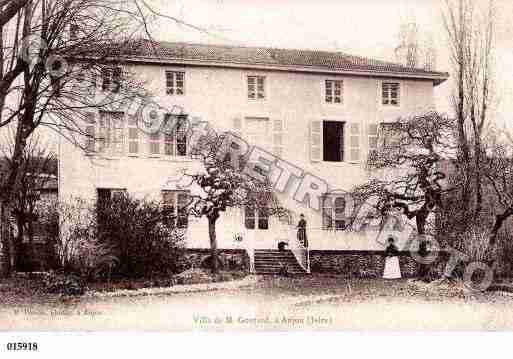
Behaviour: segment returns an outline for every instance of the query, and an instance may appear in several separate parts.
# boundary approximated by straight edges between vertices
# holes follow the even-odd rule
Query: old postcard
[[[359,1],[139,0],[8,0],[0,3],[0,183],[1,225],[0,330],[7,332],[130,331],[424,331],[507,331],[513,329],[513,129],[507,119],[513,98],[512,3],[506,0]],[[6,352],[39,351],[40,342],[13,340],[1,344]]]

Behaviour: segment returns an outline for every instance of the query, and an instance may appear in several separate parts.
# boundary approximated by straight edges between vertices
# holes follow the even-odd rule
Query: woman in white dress
[[[384,279],[401,279],[401,273],[399,263],[399,258],[398,256],[399,252],[397,248],[394,243],[394,240],[391,236],[388,240],[388,245],[385,251],[385,264],[383,276]]]

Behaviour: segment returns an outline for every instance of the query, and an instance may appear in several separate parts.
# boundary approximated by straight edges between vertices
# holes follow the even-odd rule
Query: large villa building
[[[435,109],[434,89],[448,78],[447,74],[335,52],[172,43],[158,43],[158,56],[150,46],[142,47],[122,64],[145,79],[157,102],[167,108],[181,106],[188,118],[201,118],[220,131],[233,130],[250,143],[263,148],[306,172],[325,180],[334,191],[326,196],[320,208],[316,209],[294,200],[292,194],[300,181],[289,183],[290,192],[281,194],[283,205],[291,210],[293,217],[288,223],[250,208],[233,208],[224,213],[217,223],[218,247],[223,250],[245,249],[253,259],[255,250],[276,249],[278,241],[294,242],[296,238],[296,225],[302,212],[305,216],[310,250],[319,252],[383,251],[381,244],[358,232],[346,230],[347,218],[345,191],[366,180],[369,175],[364,166],[368,152],[377,146],[380,126],[399,117],[426,112]],[[60,142],[59,165],[59,198],[64,201],[73,195],[97,201],[108,198],[123,190],[132,196],[162,201],[176,209],[178,217],[177,224],[187,230],[187,248],[206,249],[210,246],[206,218],[180,218],[180,209],[187,200],[187,191],[173,185],[173,180],[182,169],[195,166],[195,160],[188,156],[185,144],[173,136],[161,134],[148,135],[135,126],[132,118],[121,112],[104,112],[87,114],[93,121],[83,125],[87,132],[103,138],[95,143],[89,142],[90,151],[78,148],[65,141]],[[111,88],[116,72],[115,68],[97,82],[96,94]]]

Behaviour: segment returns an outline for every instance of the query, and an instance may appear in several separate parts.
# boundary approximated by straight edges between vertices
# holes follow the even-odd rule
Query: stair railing
[[[288,237],[289,239],[289,248],[293,254],[301,268],[307,273],[310,273],[310,265],[309,248],[304,246],[299,239],[297,235],[297,230],[291,226]]]

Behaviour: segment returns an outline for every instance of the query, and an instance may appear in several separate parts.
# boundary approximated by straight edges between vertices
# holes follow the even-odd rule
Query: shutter
[[[312,120],[310,123],[310,132],[309,136],[310,140],[310,158],[312,162],[320,162],[322,159],[322,148],[323,144],[322,133],[322,120]]]
[[[349,160],[351,162],[356,162],[360,161],[360,124],[355,122],[349,124]]]
[[[273,122],[272,132],[273,140],[273,154],[279,157],[282,157],[284,148],[283,143],[284,121],[285,120],[279,119],[274,119]]]
[[[128,115],[127,123],[128,127],[128,154],[131,155],[138,155],[139,153],[139,129],[137,125],[137,117],[132,115]]]
[[[99,130],[98,128],[99,134],[98,140],[99,144],[98,147],[98,151],[102,153],[106,152],[109,147],[110,143],[110,121],[108,117],[105,113],[100,113],[99,122]]]
[[[95,151],[95,124],[95,118],[94,113],[89,112],[84,114],[86,123],[85,130],[86,135],[87,135],[85,139],[85,146],[84,146],[87,153],[94,153]]]
[[[124,126],[125,122],[123,113],[115,113],[113,117],[113,141],[114,143],[113,150],[116,155],[123,155],[124,151],[124,134],[125,130]]]
[[[376,123],[372,123],[368,124],[367,132],[368,142],[368,147],[369,153],[372,151],[376,151],[378,147],[378,129],[379,125]]]

